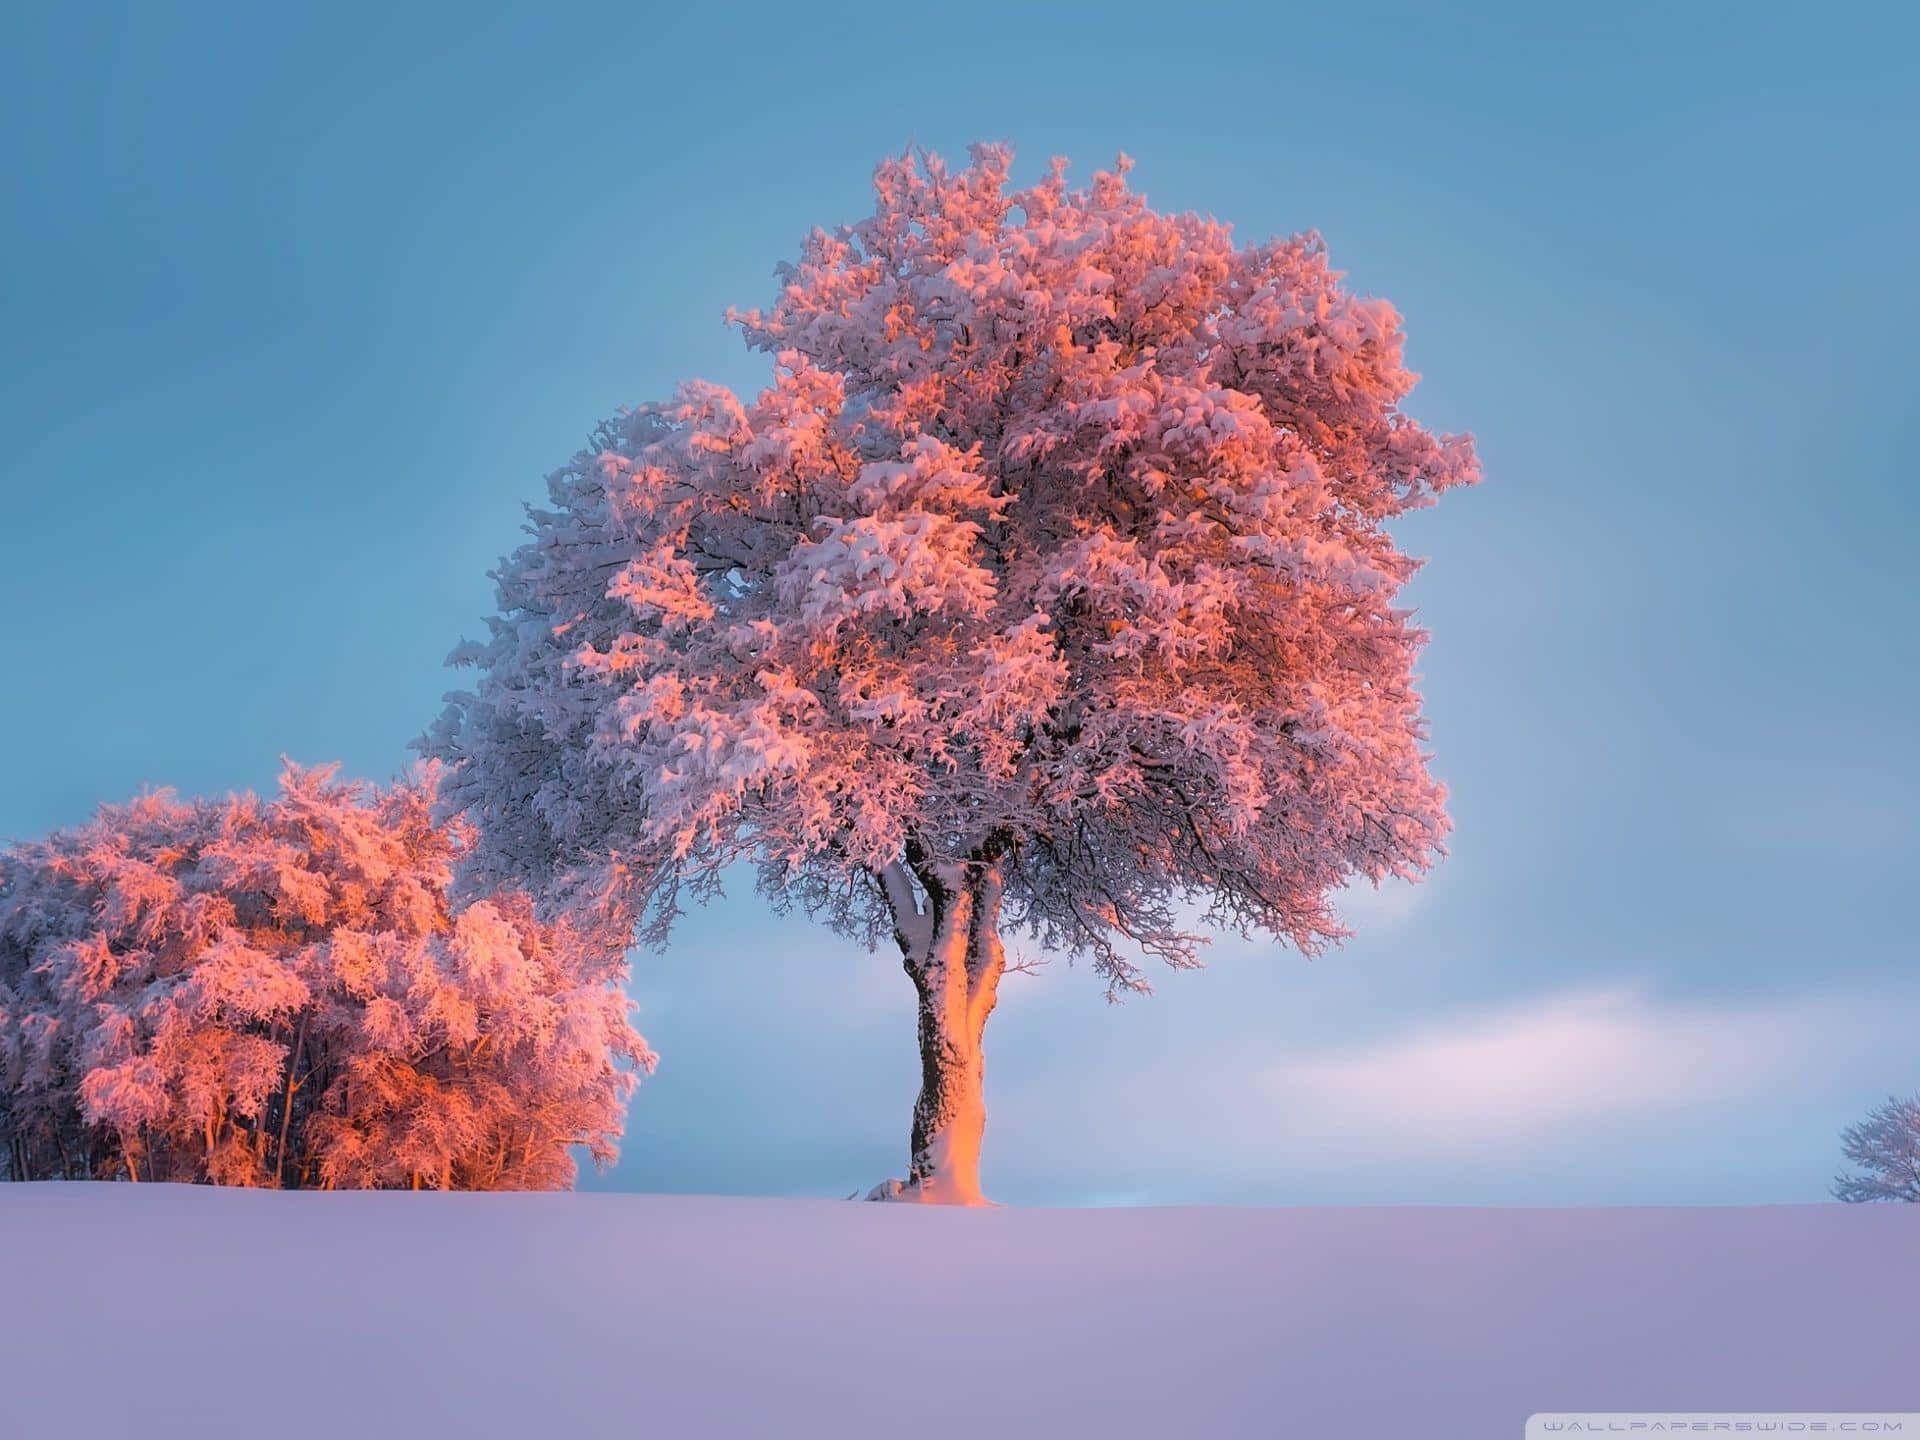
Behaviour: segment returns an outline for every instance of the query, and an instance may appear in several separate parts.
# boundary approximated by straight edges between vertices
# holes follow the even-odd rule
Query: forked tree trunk
[[[983,1205],[978,1164],[985,1124],[982,1031],[995,1003],[1005,955],[997,932],[1004,875],[998,863],[979,862],[925,869],[921,874],[928,909],[916,909],[903,874],[888,879],[905,969],[916,987],[922,1082],[913,1114],[910,1170],[898,1198],[934,1203]]]

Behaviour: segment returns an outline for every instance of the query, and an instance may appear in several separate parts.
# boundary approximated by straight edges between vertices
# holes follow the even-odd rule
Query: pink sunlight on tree
[[[435,824],[431,813],[438,767],[428,765],[412,780],[385,790],[335,781],[332,769],[286,768],[277,798],[181,802],[161,793],[103,809],[90,824],[0,852],[0,1164],[11,1178],[114,1178],[289,1187],[562,1188],[576,1178],[571,1146],[611,1162],[630,1089],[654,1059],[628,1019],[622,937],[569,920],[541,923],[525,893],[503,892],[456,909],[448,899],[453,872],[472,841],[465,823]]]
[[[1269,934],[1309,954],[1342,935],[1327,896],[1350,878],[1418,877],[1442,851],[1445,792],[1428,774],[1413,663],[1425,636],[1394,598],[1418,563],[1398,551],[1384,523],[1478,476],[1470,439],[1429,433],[1397,408],[1412,386],[1395,309],[1344,290],[1316,235],[1236,248],[1224,224],[1151,210],[1117,169],[1070,190],[1061,160],[1032,189],[1009,190],[1009,150],[981,145],[958,174],[930,155],[881,164],[870,218],[807,239],[771,310],[730,314],[750,345],[774,357],[773,383],[752,401],[699,381],[610,421],[550,483],[550,508],[531,511],[528,541],[503,563],[490,640],[454,652],[481,672],[425,743],[453,764],[446,797],[479,823],[478,875],[576,899],[662,942],[686,900],[711,897],[728,867],[751,860],[764,894],[873,945],[892,937],[917,994],[922,1073],[907,1175],[875,1195],[979,1204],[984,1027],[994,1007],[1010,932],[1089,962],[1113,996],[1148,989],[1143,960],[1195,967],[1204,927]]]

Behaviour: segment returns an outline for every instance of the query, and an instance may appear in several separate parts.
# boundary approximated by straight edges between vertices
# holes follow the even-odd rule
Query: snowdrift
[[[1489,1440],[1519,1436],[1531,1411],[1920,1409],[1913,1297],[1920,1294],[1920,1207],[1804,1207],[1592,1210],[1324,1209],[949,1210],[825,1201],[570,1194],[269,1193],[158,1185],[0,1185],[0,1435],[9,1440],[206,1437],[727,1437],[1330,1437]]]

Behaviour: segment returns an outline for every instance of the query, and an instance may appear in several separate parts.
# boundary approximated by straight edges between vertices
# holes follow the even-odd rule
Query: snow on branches
[[[1052,950],[1088,957],[1112,993],[1148,988],[1140,958],[1197,964],[1191,921],[1278,936],[1309,952],[1342,934],[1326,896],[1350,878],[1417,877],[1442,848],[1444,791],[1428,776],[1413,662],[1425,637],[1395,595],[1416,569],[1384,524],[1478,474],[1470,440],[1428,432],[1398,409],[1413,384],[1393,307],[1346,291],[1316,235],[1237,248],[1221,223],[1151,210],[1117,168],[1071,190],[1061,161],[1034,187],[1010,190],[1008,150],[981,145],[958,174],[928,155],[881,165],[870,218],[807,238],[772,307],[729,316],[774,365],[771,385],[749,402],[706,382],[613,418],[549,484],[549,507],[530,511],[528,540],[502,563],[489,639],[454,653],[479,672],[424,743],[452,766],[446,799],[480,826],[476,873],[581,901],[663,940],[687,896],[704,899],[736,861],[754,861],[764,893],[869,942],[894,936],[922,1000],[923,1098],[916,1120],[915,1183],[933,1173],[954,1103],[978,1120],[978,1041],[1004,961],[998,935],[1010,923]]]
[[[105,1177],[333,1187],[554,1188],[574,1180],[573,1145],[609,1162],[635,1075],[653,1059],[628,1017],[621,938],[591,924],[541,922],[525,893],[502,892],[457,908],[448,899],[454,868],[472,842],[465,823],[435,824],[431,812],[438,766],[387,790],[335,781],[333,770],[287,767],[276,798],[181,802],[163,793],[104,808],[89,824],[0,852],[0,1167],[14,1178]]]
[[[448,796],[482,824],[483,861],[498,875],[575,884],[637,905],[662,935],[682,890],[751,855],[775,892],[869,938],[895,929],[885,875],[920,853],[958,862],[999,847],[1011,915],[1050,947],[1089,954],[1112,986],[1144,986],[1129,949],[1186,965],[1196,941],[1175,923],[1175,897],[1203,898],[1211,922],[1264,929],[1309,950],[1338,933],[1324,895],[1347,877],[1418,874],[1446,832],[1441,789],[1427,777],[1412,666],[1423,635],[1393,597],[1414,569],[1382,522],[1478,475],[1468,439],[1430,434],[1397,409],[1412,384],[1393,307],[1346,292],[1315,235],[1237,248],[1221,223],[1152,212],[1115,169],[1072,191],[1060,162],[1032,189],[1009,191],[1007,150],[983,145],[957,175],[930,156],[883,163],[870,219],[808,238],[772,309],[733,315],[750,344],[775,357],[774,383],[750,403],[703,382],[614,419],[550,483],[551,507],[531,513],[530,540],[503,564],[491,640],[456,653],[482,672],[427,743],[457,765]]]
[[[1891,1098],[1860,1123],[1846,1128],[1841,1136],[1844,1156],[1860,1170],[1836,1178],[1831,1191],[1838,1199],[1851,1203],[1890,1201],[1920,1204],[1920,1096],[1905,1098]]]

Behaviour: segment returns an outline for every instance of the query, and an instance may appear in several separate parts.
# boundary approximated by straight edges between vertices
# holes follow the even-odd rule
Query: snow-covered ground
[[[947,1210],[840,1202],[608,1195],[287,1194],[157,1186],[0,1185],[0,1435],[12,1440],[148,1437],[461,1437],[994,1437],[1251,1436],[1517,1440],[1534,1410],[1920,1410],[1920,1207],[1802,1207],[1596,1210],[1328,1209]]]

